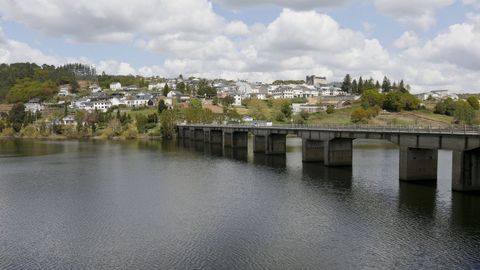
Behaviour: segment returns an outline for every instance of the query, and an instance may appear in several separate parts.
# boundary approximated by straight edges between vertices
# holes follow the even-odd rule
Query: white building
[[[166,84],[167,83],[153,83],[152,85],[152,83],[148,85],[148,90],[151,91],[156,90],[160,90],[164,89],[164,88]]]
[[[444,99],[451,98],[454,100],[458,100],[459,98],[457,94],[452,93],[448,90],[434,90],[432,91],[431,91],[415,95],[419,98],[419,99],[424,100],[431,98],[435,100],[440,100]]]
[[[122,86],[120,82],[112,82],[110,85],[110,90],[117,91],[117,90],[121,90],[122,88]]]
[[[25,108],[25,112],[26,111],[34,113],[43,111],[45,109],[44,105],[39,101],[41,100],[37,98],[33,98],[35,99],[32,99],[28,102],[24,104]]]
[[[93,110],[97,110],[99,111],[106,112],[111,106],[112,108],[112,103],[110,101],[106,100],[96,100],[98,101],[93,101]]]
[[[89,89],[91,93],[98,93],[102,91],[101,86],[100,88],[97,84],[93,84],[91,85],[90,85]]]
[[[236,106],[241,106],[242,104],[242,96],[238,94],[237,94],[232,97],[234,97],[234,101],[233,105]]]
[[[67,86],[60,86],[59,91],[57,95],[60,97],[64,97],[72,95],[70,93],[69,87]]]
[[[314,105],[310,105],[306,103],[293,103],[292,106],[292,112],[293,114],[297,114],[303,111],[306,112],[310,113],[314,113],[322,111],[323,108],[320,106]]]

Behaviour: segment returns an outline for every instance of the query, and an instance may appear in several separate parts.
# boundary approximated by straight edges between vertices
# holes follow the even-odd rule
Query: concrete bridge
[[[263,153],[267,155],[280,155],[286,153],[286,135],[295,135],[301,137],[303,142],[302,155],[304,162],[322,162],[327,166],[352,166],[352,142],[356,139],[379,139],[389,141],[399,146],[400,158],[399,170],[400,181],[414,181],[437,180],[437,167],[438,149],[452,150],[452,191],[480,191],[480,129],[472,127],[442,129],[426,128],[368,127],[354,126],[335,127],[323,126],[297,126],[293,125],[277,126],[229,125],[204,125],[186,124],[178,126],[178,138],[199,141],[209,144],[221,145],[226,148],[242,148],[247,149],[249,134],[253,134],[253,153]]]

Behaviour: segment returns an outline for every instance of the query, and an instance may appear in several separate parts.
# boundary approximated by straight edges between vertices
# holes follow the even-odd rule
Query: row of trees
[[[406,85],[402,79],[400,82],[392,82],[389,78],[385,76],[381,85],[379,81],[374,81],[373,78],[365,80],[361,77],[352,80],[352,78],[348,73],[344,79],[341,87],[342,91],[353,94],[357,94],[359,95],[363,94],[366,90],[370,90],[374,89],[378,91],[381,89],[381,92],[386,93],[397,91],[404,92],[409,92],[410,86]]]

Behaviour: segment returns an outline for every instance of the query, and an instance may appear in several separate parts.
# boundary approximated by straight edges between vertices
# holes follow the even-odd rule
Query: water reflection
[[[0,158],[5,157],[11,157],[32,156],[47,155],[59,153],[63,152],[67,144],[60,142],[56,143],[56,142],[43,141],[33,140],[18,140],[0,139]]]
[[[302,169],[305,181],[310,181],[310,182],[324,185],[327,184],[331,187],[338,190],[351,190],[352,186],[352,168],[346,167],[329,167],[325,166],[321,163],[304,163]]]
[[[412,182],[407,182],[401,181],[399,184],[399,209],[407,209],[423,216],[433,218],[436,204],[436,194],[437,192],[436,187],[437,187],[435,182],[422,182],[418,183]]]
[[[456,192],[452,192],[452,202],[451,213],[452,225],[460,227],[476,228],[480,228],[480,196],[477,194],[468,194]]]
[[[265,166],[278,169],[282,169],[286,168],[286,166],[287,160],[286,155],[266,155],[262,153],[255,153],[253,156],[253,163],[256,165]]]
[[[248,152],[247,148],[236,148],[226,147],[223,149],[224,155],[225,157],[231,159],[238,160],[236,161],[248,162]]]
[[[205,148],[206,152],[206,154],[212,156],[216,157],[220,157],[223,156],[223,145],[221,144],[207,144]]]
[[[176,142],[144,141],[89,141],[35,142],[23,141],[0,144],[0,155],[12,154],[14,158],[3,157],[0,162],[0,269],[280,269],[354,269],[358,268],[399,269],[417,269],[443,267],[447,269],[464,269],[480,260],[480,196],[450,192],[450,183],[440,181],[437,186],[402,182],[398,181],[398,154],[394,148],[355,147],[353,168],[326,167],[320,163],[302,163],[300,143],[290,141],[287,155],[269,156],[241,149],[224,148],[219,144],[199,144],[189,140],[180,140]],[[16,158],[21,153],[34,153],[26,158]],[[52,149],[61,153],[55,155],[33,156],[51,153]],[[439,158],[440,168],[449,162]]]

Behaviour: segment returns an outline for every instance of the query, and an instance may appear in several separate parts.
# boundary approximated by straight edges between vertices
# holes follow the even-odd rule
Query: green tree
[[[12,108],[9,113],[8,116],[8,121],[11,125],[15,132],[19,132],[21,129],[25,120],[26,116],[25,107],[23,103],[16,103]]]
[[[348,74],[347,74],[344,79],[341,88],[341,90],[347,93],[351,93],[352,91],[352,87],[351,76]]]
[[[394,92],[389,92],[385,97],[384,103],[383,104],[383,108],[388,111],[391,112],[398,112],[402,110],[402,96],[401,92],[397,91],[392,91]]]
[[[223,105],[228,107],[232,105],[234,102],[234,97],[230,96],[226,96],[223,100],[222,98],[222,103]]]
[[[357,94],[363,94],[364,90],[364,83],[362,77],[360,77],[358,83],[357,90]]]
[[[251,99],[248,103],[247,105],[249,113],[254,119],[259,120],[267,120],[268,116],[268,108],[267,104],[263,101],[256,99]]]
[[[160,117],[161,129],[161,133],[162,137],[166,139],[170,139],[174,138],[176,130],[177,118],[177,114],[175,110],[166,110],[161,113]]]
[[[365,90],[361,98],[362,108],[367,108],[377,106],[383,107],[384,98],[385,98],[383,94],[379,93],[377,90],[373,89],[368,89],[370,90]]]
[[[355,78],[352,82],[352,93],[357,94],[359,92],[358,89],[358,84]]]
[[[163,89],[163,95],[166,97],[170,91],[168,84],[166,83]]]
[[[475,115],[474,109],[472,108],[468,102],[462,101],[457,101],[455,107],[454,118],[456,122],[460,123],[464,123],[470,125],[472,124],[474,119]]]
[[[438,101],[440,102],[437,102],[435,106],[434,111],[435,114],[439,114],[444,115],[446,112],[446,106],[444,102],[442,101]]]
[[[381,85],[382,91],[383,93],[387,93],[390,92],[391,88],[391,83],[389,79],[385,76],[383,80],[382,87]]]
[[[30,79],[24,79],[13,86],[7,96],[7,101],[10,103],[22,102],[26,102],[33,98],[38,98],[42,100],[47,100],[52,98],[58,91],[56,83],[52,81],[38,82],[40,81],[34,81]]]
[[[467,101],[474,110],[479,110],[480,108],[480,106],[478,98],[474,96],[471,96],[467,98]]]
[[[146,116],[142,114],[138,114],[135,119],[137,121],[135,121],[138,132],[139,132],[142,134],[144,134],[146,132],[147,128],[148,120]]]
[[[176,84],[176,90],[182,93],[185,93],[186,89],[186,86],[184,82],[180,82]]]
[[[161,113],[167,109],[168,108],[163,99],[161,99],[158,104],[158,112]]]

